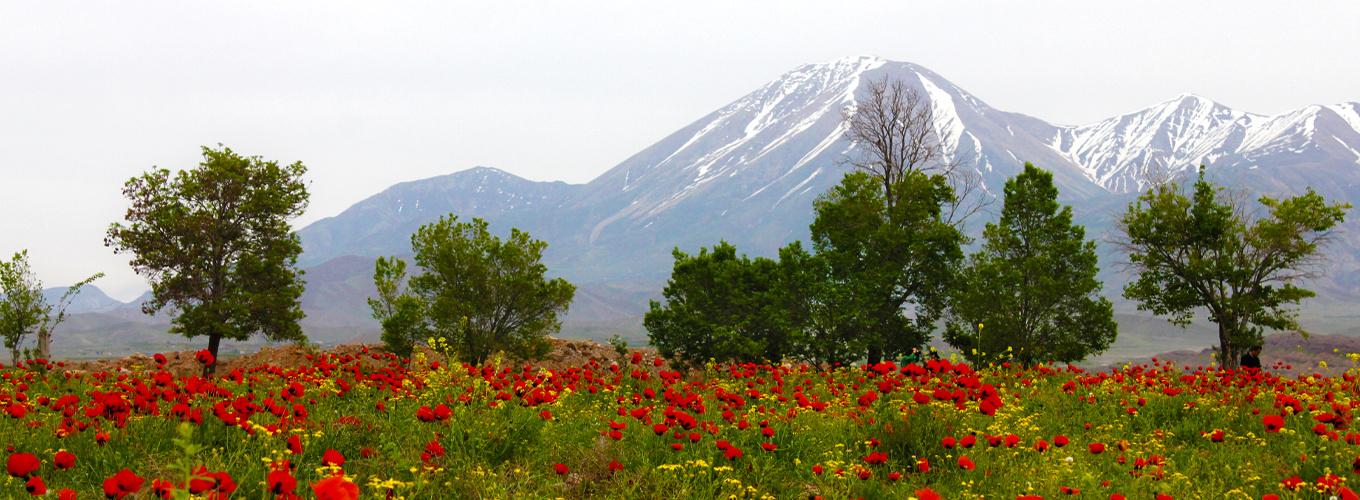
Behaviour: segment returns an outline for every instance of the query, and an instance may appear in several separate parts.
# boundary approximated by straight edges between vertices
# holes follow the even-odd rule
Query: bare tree
[[[918,89],[908,86],[904,80],[885,77],[878,80],[870,80],[855,105],[842,109],[843,120],[846,125],[845,138],[853,143],[857,152],[846,156],[844,163],[868,172],[881,182],[888,206],[896,206],[899,200],[892,187],[911,171],[944,175],[954,189],[955,198],[946,209],[944,219],[952,225],[961,226],[963,221],[985,205],[985,201],[973,194],[981,187],[981,177],[977,172],[964,168],[967,163],[959,154],[947,154],[935,125],[936,118],[929,97]]]

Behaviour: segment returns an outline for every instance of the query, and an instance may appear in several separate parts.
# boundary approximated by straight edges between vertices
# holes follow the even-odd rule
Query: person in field
[[[1242,369],[1250,368],[1261,369],[1261,365],[1259,355],[1262,350],[1262,346],[1258,345],[1254,345],[1245,353],[1241,356],[1239,364]]]

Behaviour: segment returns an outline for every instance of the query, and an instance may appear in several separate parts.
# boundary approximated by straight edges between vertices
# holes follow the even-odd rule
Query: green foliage
[[[420,302],[397,303],[397,310],[423,308],[429,331],[465,362],[481,364],[498,351],[505,351],[521,359],[540,359],[549,352],[551,345],[545,337],[561,328],[558,315],[566,312],[574,295],[575,287],[562,279],[545,280],[546,266],[540,262],[547,244],[517,229],[504,241],[488,233],[486,221],[474,218],[470,223],[459,223],[456,216],[450,215],[420,228],[412,237],[415,261],[425,272],[409,280],[410,294]],[[408,332],[422,331],[427,327],[414,316],[392,315],[403,320],[393,329]]]
[[[678,367],[697,366],[711,359],[721,363],[770,361],[778,364],[790,350],[792,341],[785,314],[778,301],[778,263],[769,259],[738,257],[734,246],[722,241],[711,250],[703,249],[693,257],[676,249],[672,252],[675,259],[672,277],[663,291],[665,304],[653,300],[643,320],[652,344]]]
[[[836,330],[855,333],[852,346],[867,348],[869,361],[878,362],[884,352],[906,352],[925,343],[944,309],[954,270],[963,257],[961,246],[967,237],[942,218],[941,206],[956,201],[945,177],[913,170],[902,173],[891,189],[895,196],[894,204],[887,203],[880,180],[862,172],[848,173],[840,184],[818,198],[814,205],[816,218],[811,227],[812,240],[819,257],[825,260],[829,295],[842,310],[837,312]]]
[[[104,273],[98,273],[68,288],[55,305],[49,303],[42,293],[43,285],[33,272],[28,262],[28,254],[26,250],[14,254],[10,262],[0,261],[0,336],[11,353],[13,364],[19,363],[21,349],[30,360],[34,356],[44,359],[50,359],[50,334],[66,317],[65,309],[84,286],[101,277]],[[26,336],[35,332],[39,338],[37,351],[33,353],[21,347]],[[55,307],[57,312],[55,316],[51,313]]]
[[[616,333],[608,339],[608,344],[614,348],[617,356],[617,363],[621,366],[628,362],[628,341]]]
[[[1207,308],[1209,319],[1219,325],[1219,354],[1222,365],[1236,368],[1241,350],[1260,341],[1263,329],[1298,330],[1297,311],[1292,307],[1315,293],[1295,286],[1297,280],[1314,276],[1320,248],[1331,241],[1332,229],[1343,222],[1350,204],[1328,203],[1310,188],[1306,194],[1282,200],[1263,197],[1257,201],[1268,215],[1257,219],[1247,201],[1206,180],[1203,167],[1188,196],[1180,183],[1171,183],[1155,186],[1133,203],[1119,221],[1123,239],[1120,243],[1139,279],[1124,287],[1124,297],[1139,301],[1139,309],[1170,316],[1173,323],[1188,324],[1197,308]]]
[[[779,285],[774,290],[777,295],[776,301],[784,312],[787,323],[792,330],[788,357],[810,363],[819,369],[837,363],[847,364],[863,357],[865,346],[850,320],[854,315],[853,297],[846,293],[848,288],[832,283],[827,259],[820,255],[808,253],[798,241],[780,249],[778,275]]]
[[[987,355],[1017,358],[1026,367],[1042,361],[1074,362],[1107,349],[1117,335],[1110,301],[1096,295],[1103,284],[1095,278],[1098,270],[1095,241],[1086,241],[1084,227],[1072,223],[1072,208],[1057,204],[1058,189],[1052,183],[1052,174],[1026,163],[1024,172],[1006,182],[1004,189],[1004,204],[999,223],[988,223],[984,232],[985,242],[981,251],[970,256],[954,289],[945,340],[976,363]]]
[[[256,157],[243,157],[226,148],[215,150],[203,147],[203,161],[198,167],[173,174],[167,169],[153,170],[126,182],[123,193],[132,202],[123,222],[111,224],[104,242],[118,253],[132,253],[131,267],[150,281],[153,298],[142,307],[144,313],[153,314],[169,305],[176,313],[171,331],[188,337],[209,336],[209,350],[216,356],[221,338],[244,341],[257,332],[273,340],[306,341],[298,322],[304,317],[298,300],[303,290],[302,272],[294,267],[302,248],[288,221],[302,214],[309,202],[305,182],[300,178],[307,170],[300,162],[285,166]],[[210,374],[214,365],[204,368]]]
[[[13,364],[19,363],[19,355],[24,337],[35,331],[49,314],[50,309],[41,293],[42,285],[33,274],[27,260],[27,252],[23,251],[15,254],[9,262],[0,261],[0,335],[3,335],[5,347],[11,350]]]
[[[375,267],[374,281],[378,292],[378,297],[367,300],[375,319],[379,320],[383,330],[381,338],[389,351],[403,358],[410,358],[416,344],[427,344],[432,332],[421,299],[406,292],[406,262],[394,257],[379,257]]]

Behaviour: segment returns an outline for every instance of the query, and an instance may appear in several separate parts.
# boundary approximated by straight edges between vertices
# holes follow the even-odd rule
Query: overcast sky
[[[711,2],[676,2],[322,2],[0,2],[0,259],[24,248],[45,286],[65,286],[99,270],[109,275],[95,284],[117,299],[130,301],[148,287],[101,243],[107,226],[123,217],[122,183],[154,166],[180,170],[197,165],[201,146],[222,143],[242,154],[307,165],[312,204],[295,228],[331,215],[393,184],[481,166],[496,167],[533,180],[586,182],[654,142],[801,64],[864,54],[924,65],[997,108],[1064,124],[1085,123],[1140,109],[1189,91],[1241,110],[1269,115],[1313,104],[1360,101],[1360,4],[1349,2],[1087,2]]]

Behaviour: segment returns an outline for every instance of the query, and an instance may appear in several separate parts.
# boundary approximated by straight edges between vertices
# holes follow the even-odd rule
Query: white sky
[[[923,64],[995,107],[1065,124],[1089,122],[1136,110],[1190,91],[1241,110],[1269,115],[1312,104],[1360,101],[1360,4],[1349,2],[1166,1],[1112,2],[732,2],[391,2],[45,2],[0,2],[0,259],[24,248],[45,286],[64,286],[100,270],[109,275],[95,284],[117,299],[131,300],[147,288],[101,241],[107,226],[123,217],[122,183],[154,166],[176,169],[197,165],[200,146],[222,143],[239,153],[308,165],[312,206],[294,227],[330,216],[392,184],[488,165],[531,179],[584,183],[654,142],[801,64],[864,54]]]

